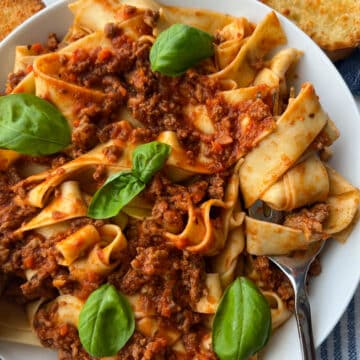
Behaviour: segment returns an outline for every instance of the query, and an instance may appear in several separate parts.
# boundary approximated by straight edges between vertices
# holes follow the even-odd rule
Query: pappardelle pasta
[[[311,243],[332,238],[344,243],[356,221],[360,199],[359,191],[327,164],[331,145],[339,136],[338,130],[321,105],[312,84],[304,83],[296,95],[290,76],[303,54],[299,50],[285,47],[286,36],[275,13],[271,12],[257,25],[246,19],[200,9],[170,7],[147,0],[77,0],[69,5],[75,20],[61,42],[52,34],[47,45],[17,46],[14,72],[9,76],[5,95],[0,97],[0,315],[0,338],[58,349],[60,359],[256,359],[272,332],[292,315],[294,296],[291,283],[265,256],[306,250]],[[253,206],[275,209],[279,214],[279,221],[273,224],[252,216]],[[314,276],[321,271],[318,259],[310,271]]]

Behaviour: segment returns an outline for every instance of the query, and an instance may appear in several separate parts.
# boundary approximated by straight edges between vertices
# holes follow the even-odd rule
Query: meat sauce
[[[264,99],[247,100],[235,105],[229,105],[218,95],[222,89],[221,83],[206,76],[200,68],[190,69],[181,77],[171,78],[151,71],[149,60],[150,42],[132,40],[113,24],[107,24],[105,34],[112,42],[113,50],[98,47],[92,51],[77,50],[71,55],[61,57],[61,79],[88,88],[98,90],[107,95],[102,106],[78,100],[76,107],[77,119],[73,125],[71,151],[61,155],[39,158],[23,157],[5,173],[0,173],[0,271],[17,277],[11,288],[5,289],[5,296],[20,292],[23,303],[43,297],[49,301],[61,293],[74,295],[84,300],[103,283],[109,282],[126,295],[133,295],[141,290],[141,300],[144,306],[151,307],[160,320],[160,325],[168,326],[179,332],[185,346],[186,358],[193,359],[195,355],[204,360],[218,359],[214,353],[199,348],[201,334],[207,331],[204,325],[207,316],[193,311],[194,306],[206,292],[205,280],[207,269],[206,259],[202,256],[177,249],[166,243],[163,235],[165,231],[180,233],[187,222],[187,209],[211,198],[223,200],[230,167],[236,162],[238,153],[250,151],[261,132],[274,128],[274,120],[271,113],[272,103]],[[128,242],[117,267],[107,276],[91,276],[81,282],[71,276],[67,267],[59,265],[55,244],[86,224],[91,223],[97,228],[107,222],[82,218],[70,221],[70,229],[47,239],[33,232],[15,236],[12,232],[40,210],[29,206],[18,206],[16,196],[23,196],[27,189],[22,188],[17,170],[23,160],[55,168],[89,150],[98,144],[117,138],[125,141],[131,138],[147,142],[156,138],[161,131],[173,130],[190,159],[196,157],[202,143],[206,154],[212,161],[209,167],[213,175],[198,175],[191,183],[175,184],[160,172],[152,180],[144,192],[144,197],[154,204],[151,215],[143,221],[131,219],[124,232]],[[43,345],[59,350],[59,359],[94,359],[82,349],[76,327],[66,324],[58,325],[53,320],[57,309],[54,305],[41,308],[35,317],[34,327]],[[146,337],[137,330],[116,358],[120,360],[161,359],[177,359],[165,336]],[[271,289],[277,291],[291,310],[294,296],[289,281],[262,256],[253,263]],[[205,107],[215,129],[214,134],[205,134],[195,127],[185,113],[183,108],[188,104]],[[132,116],[144,126],[136,129],[118,122],[117,111],[126,105]],[[157,13],[145,12],[143,25],[139,31],[150,36]],[[106,177],[104,166],[98,165],[92,177],[98,185],[103,183]],[[12,90],[27,73],[26,71],[9,76],[8,93]],[[37,51],[55,51],[59,45],[56,37],[51,34],[47,48]],[[107,158],[116,160],[120,155],[118,148],[109,147],[104,150]],[[312,227],[324,220],[301,214]],[[246,116],[250,123],[245,132],[240,122]],[[286,221],[298,224],[301,220],[294,216]],[[127,17],[131,17],[133,8],[125,7]],[[28,271],[35,271],[35,275],[27,278]]]
[[[101,136],[102,129],[116,120],[119,108],[127,106],[132,116],[150,132],[153,139],[161,132],[169,130],[174,131],[190,158],[199,153],[200,143],[204,145],[206,155],[214,161],[209,165],[214,172],[223,170],[234,164],[239,152],[246,153],[253,147],[256,139],[264,130],[274,128],[275,123],[268,104],[262,99],[248,100],[236,106],[224,102],[218,94],[223,90],[220,82],[210,78],[201,72],[201,68],[188,70],[182,77],[170,77],[151,71],[149,57],[151,41],[133,41],[113,24],[107,24],[105,33],[112,40],[113,50],[99,47],[89,51],[78,49],[70,56],[62,57],[61,79],[74,84],[100,91],[106,95],[106,100],[101,107],[93,104],[83,103],[79,100],[76,120],[72,138],[74,147],[77,154],[84,152],[103,140]],[[214,134],[205,134],[195,127],[184,110],[187,105],[196,106],[205,106],[211,120],[216,125]],[[245,132],[240,125],[241,121],[246,115],[249,119],[249,125]],[[142,30],[145,36],[151,34],[152,28],[145,26]]]
[[[142,221],[131,219],[125,230],[128,246],[122,255],[119,266],[105,278],[92,279],[80,283],[71,278],[66,268],[58,265],[51,260],[52,256],[56,260],[56,252],[51,244],[42,243],[38,249],[38,243],[30,241],[21,250],[21,257],[31,257],[26,263],[31,265],[40,264],[40,270],[46,273],[49,281],[40,284],[37,279],[26,282],[22,289],[28,299],[27,287],[36,295],[36,291],[44,289],[48,284],[61,279],[63,283],[61,290],[63,294],[70,293],[84,299],[101,284],[107,282],[112,284],[124,294],[131,295],[141,292],[141,302],[147,307],[153,309],[160,320],[159,326],[170,327],[179,331],[184,342],[188,359],[199,353],[200,335],[206,330],[203,324],[206,316],[192,311],[196,304],[206,291],[205,282],[206,268],[205,259],[200,255],[188,253],[166,244],[162,235],[165,230],[181,231],[184,225],[187,209],[191,204],[195,205],[205,200],[214,193],[220,200],[223,196],[226,174],[200,178],[187,186],[171,183],[163,173],[157,173],[143,195],[154,203],[151,216]],[[61,359],[93,359],[82,350],[75,327],[68,325],[61,328],[53,322],[56,305],[49,308],[44,308],[37,313],[34,326],[43,345],[61,350],[59,355]],[[146,337],[136,331],[130,341],[117,355],[118,359],[138,360],[143,359],[176,359],[176,356],[166,338],[158,337]],[[50,239],[52,244],[56,243],[78,228],[91,220],[79,219],[74,221],[69,231]],[[202,350],[203,359],[216,359],[214,352]],[[100,226],[103,222],[95,222],[95,226]],[[40,254],[43,250],[47,253],[46,257]],[[36,254],[37,260],[33,259],[31,254]]]

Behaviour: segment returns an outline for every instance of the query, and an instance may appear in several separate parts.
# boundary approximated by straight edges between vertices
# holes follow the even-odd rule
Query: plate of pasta
[[[300,359],[300,349],[293,315],[294,293],[288,280],[266,257],[306,250],[313,242],[326,240],[326,247],[310,270],[309,288],[316,346],[324,340],[345,310],[359,282],[360,228],[357,223],[360,194],[360,164],[355,157],[359,151],[360,119],[353,97],[329,60],[303,32],[262,4],[249,0],[224,2],[195,0],[185,8],[180,0],[166,0],[161,4],[151,0],[81,0],[61,1],[34,16],[0,44],[0,86],[4,93],[0,98],[0,342],[0,354],[7,359],[54,359],[56,354],[40,346],[57,351],[60,359],[224,359],[257,360]],[[279,212],[277,224],[252,217],[253,204]]]

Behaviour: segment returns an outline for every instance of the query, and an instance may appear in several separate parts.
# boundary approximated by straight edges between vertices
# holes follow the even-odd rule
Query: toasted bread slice
[[[0,12],[1,16],[0,27],[0,41],[17,26],[26,20],[26,19],[40,10],[44,7],[44,5],[41,0],[0,0]]]
[[[360,44],[360,0],[260,0],[286,16],[296,24],[324,49],[330,51],[347,48],[353,48]]]

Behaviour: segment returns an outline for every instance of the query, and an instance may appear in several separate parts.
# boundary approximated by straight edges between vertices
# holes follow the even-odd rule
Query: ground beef
[[[15,194],[11,188],[20,180],[18,173],[14,167],[10,167],[7,172],[0,172],[0,267],[6,272],[11,272],[13,271],[18,274],[20,269],[19,262],[19,257],[15,250],[20,249],[23,244],[18,238],[13,236],[12,231],[20,227],[23,222],[26,221],[36,214],[36,212],[39,210],[31,206],[24,206],[18,205],[15,199]]]
[[[168,345],[166,339],[161,337],[153,338],[149,338],[145,337],[140,333],[136,331],[130,340],[123,349],[119,352],[118,356],[118,360],[176,360],[176,356],[169,351]]]
[[[218,358],[214,352],[205,350],[204,349],[200,349],[200,341],[202,333],[201,332],[192,332],[187,334],[183,336],[183,340],[184,344],[187,354],[188,358],[191,359],[195,358],[195,357],[200,360],[217,360]]]
[[[164,175],[160,173],[155,176],[146,192],[146,196],[155,201],[151,216],[142,221],[131,220],[125,231],[128,241],[127,256],[121,261],[121,265],[108,276],[108,281],[125,294],[130,295],[141,292],[141,300],[145,306],[153,309],[158,317],[162,321],[181,332],[182,336],[202,330],[204,316],[192,310],[204,293],[206,272],[204,258],[199,255],[180,250],[166,243],[162,232],[167,229],[181,231],[184,226],[184,216],[190,204],[203,200],[206,195],[207,183],[200,179],[186,186],[172,184]],[[158,351],[159,358],[170,359],[171,350],[166,343],[156,342],[149,347],[144,345],[149,340],[137,335],[127,351],[127,355],[134,351],[142,356],[154,356],[150,350],[155,346],[165,346]],[[189,348],[187,355],[190,359],[195,349]],[[206,359],[214,359],[209,355]]]
[[[37,313],[34,319],[34,328],[43,346],[55,349],[60,349],[59,354],[59,360],[90,360],[94,359],[83,348],[80,342],[77,329],[73,326],[69,324],[62,324],[58,325],[54,323],[55,314],[57,310],[57,304],[53,304],[47,307],[42,307]]]
[[[83,121],[73,130],[72,135],[72,145],[82,151],[78,154],[80,154],[89,150],[93,147],[98,143],[97,134],[97,127],[93,124]]]
[[[0,231],[5,232],[10,230],[14,230],[20,227],[23,222],[33,216],[39,210],[31,206],[21,206],[17,205],[13,200],[6,208],[6,212],[0,212]]]
[[[138,237],[130,240],[132,244],[129,253],[133,252],[135,256],[129,255],[130,260],[127,264],[123,264],[118,271],[114,271],[108,278],[109,282],[113,284],[126,294],[132,295],[142,289],[142,294],[148,302],[152,304],[159,315],[168,318],[174,318],[176,326],[181,326],[185,319],[180,316],[184,309],[191,310],[191,306],[194,306],[203,294],[204,286],[205,265],[201,256],[187,253],[177,249],[161,244],[161,239],[156,238],[152,239],[148,239],[149,235],[148,231],[142,231],[143,224],[137,224],[138,231],[133,233]],[[153,246],[140,246],[149,241]],[[147,237],[144,241],[143,237]]]
[[[112,123],[106,126],[99,131],[98,136],[100,140],[100,142],[104,143],[112,139],[118,139],[126,142],[135,131],[128,122],[124,121],[120,121],[122,122],[118,122]]]
[[[117,146],[113,145],[109,145],[111,146],[108,146],[103,149],[103,153],[109,162],[114,163],[120,158],[123,152],[122,149]]]
[[[24,70],[19,70],[19,71],[11,73],[8,76],[6,86],[6,94],[10,94],[15,88],[23,79],[28,73],[28,71]]]
[[[217,174],[209,176],[209,183],[208,194],[210,198],[218,199],[223,201],[225,189],[226,177],[227,174]]]
[[[47,49],[52,52],[58,50],[59,41],[56,34],[55,33],[51,33],[48,35],[47,44]]]
[[[144,38],[140,41],[135,41],[124,34],[122,29],[114,24],[106,24],[105,33],[112,43],[112,49],[98,47],[91,50],[78,49],[72,54],[62,56],[61,79],[88,88],[101,91],[106,96],[102,104],[87,102],[79,98],[76,105],[72,141],[73,155],[77,157],[104,139],[103,129],[112,123],[118,121],[118,110],[126,105],[137,125],[141,124],[148,133],[146,140],[150,141],[164,131],[174,131],[186,152],[186,160],[190,165],[197,158],[200,148],[204,149],[204,154],[212,160],[207,166],[214,172],[220,172],[232,166],[237,159],[256,145],[259,135],[276,127],[270,110],[272,105],[265,99],[246,100],[234,106],[223,100],[221,93],[222,83],[202,73],[201,68],[189,69],[183,76],[169,77],[151,70],[149,55],[152,43]],[[215,133],[207,134],[196,128],[187,112],[188,105],[201,106],[206,110],[214,126]],[[143,21],[136,30],[145,35],[151,35],[153,30],[151,26],[155,23],[158,13],[147,11],[142,13]],[[246,117],[248,124],[245,128],[241,123]]]
[[[287,307],[290,311],[294,311],[294,291],[292,286],[290,282],[284,273],[265,256],[253,256],[253,260],[252,263],[255,271],[260,278],[261,288],[263,290],[267,290],[276,292],[285,303]],[[319,258],[316,258],[309,268],[308,274],[311,276],[318,276],[321,271],[321,267],[320,263]]]
[[[306,208],[288,215],[285,217],[284,226],[288,226],[297,229],[301,230],[310,237],[315,240],[323,240],[329,237],[329,235],[323,232],[323,225],[327,219],[329,215],[329,209],[327,204],[321,203],[315,205],[308,209]]]
[[[286,304],[289,310],[293,311],[294,307],[294,292],[291,284],[285,274],[273,264],[270,261],[267,257],[263,256],[259,256],[257,257],[253,257],[253,265],[254,269],[259,277],[262,285],[262,289],[276,292],[280,297]]]

